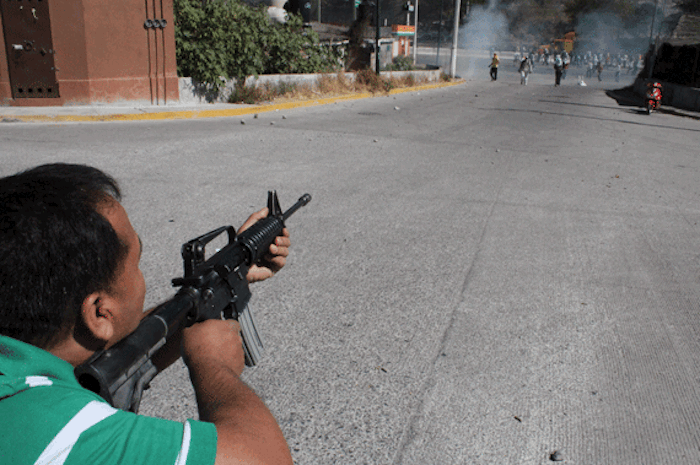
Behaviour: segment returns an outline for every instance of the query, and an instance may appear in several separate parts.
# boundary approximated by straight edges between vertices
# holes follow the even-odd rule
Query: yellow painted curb
[[[212,118],[238,116],[280,110],[323,105],[339,102],[387,95],[388,94],[374,94],[367,92],[349,95],[309,100],[292,101],[283,103],[227,109],[168,111],[132,114],[84,115],[0,115],[0,120],[28,122],[97,122],[163,120]],[[429,84],[391,90],[388,95],[393,95],[402,93],[433,89],[457,85],[463,83],[463,79],[458,81]]]
[[[465,82],[464,78],[455,81],[449,82],[445,82],[433,84],[427,84],[423,85],[404,88],[394,89],[389,92],[390,95],[398,94],[402,93],[433,89],[452,86],[461,84]]]

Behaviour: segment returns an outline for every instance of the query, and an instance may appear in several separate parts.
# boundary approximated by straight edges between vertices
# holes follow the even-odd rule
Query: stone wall
[[[193,82],[191,78],[179,78],[180,105],[210,103],[227,103],[229,97],[235,88],[235,81],[228,80],[218,93],[207,92],[205,87]],[[322,74],[284,74],[280,75],[261,75],[256,77],[252,76],[246,80],[246,86],[262,86],[268,83],[274,85],[282,83],[314,86]],[[439,82],[442,70],[412,71],[385,71],[380,73],[382,77],[392,77],[400,79],[408,75],[413,75],[417,81]],[[349,81],[354,81],[356,73],[344,73],[344,78]],[[337,76],[337,74],[331,74],[326,76]]]

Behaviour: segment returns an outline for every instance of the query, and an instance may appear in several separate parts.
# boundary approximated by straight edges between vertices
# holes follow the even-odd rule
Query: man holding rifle
[[[230,464],[292,464],[290,453],[279,426],[263,402],[239,377],[245,364],[238,323],[233,320],[207,320],[180,330],[152,359],[161,370],[183,355],[196,393],[200,420],[181,423],[141,416],[112,408],[102,398],[79,385],[72,371],[97,352],[111,347],[134,331],[144,317],[145,282],[139,267],[142,244],[121,204],[118,183],[97,169],[81,165],[54,164],[41,166],[0,180],[0,419],[0,464]],[[287,229],[272,244],[263,265],[253,265],[246,276],[248,283],[267,279],[284,266],[290,242]],[[246,229],[267,215],[267,208],[252,215],[240,229]]]

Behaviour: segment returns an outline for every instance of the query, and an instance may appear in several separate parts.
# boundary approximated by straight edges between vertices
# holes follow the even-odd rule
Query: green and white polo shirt
[[[5,336],[0,336],[0,464],[24,465],[119,464],[138,465],[211,465],[215,461],[217,440],[214,424],[190,420],[182,423],[138,415],[113,408],[96,394],[81,387],[76,380],[70,364],[41,349]]]

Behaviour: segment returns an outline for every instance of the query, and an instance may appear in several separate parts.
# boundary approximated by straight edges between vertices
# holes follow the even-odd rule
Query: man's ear
[[[110,308],[110,299],[102,291],[88,295],[84,300],[81,306],[81,316],[84,326],[89,332],[92,337],[105,343],[111,340],[115,332],[114,321],[114,317]]]

